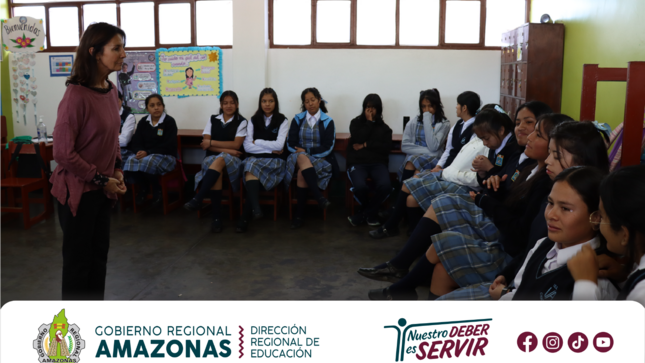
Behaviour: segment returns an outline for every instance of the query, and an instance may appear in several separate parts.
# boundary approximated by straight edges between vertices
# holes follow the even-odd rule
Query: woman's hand
[[[437,165],[430,171],[433,172],[438,172],[444,169],[442,167],[441,165]]]
[[[147,156],[148,155],[146,151],[140,150],[142,151],[138,151],[135,156],[136,159],[141,159]]]
[[[306,150],[302,148],[298,147],[295,148],[297,153],[304,152],[306,153]]]
[[[472,200],[475,201],[478,194],[478,193],[473,192],[475,191],[470,191],[469,194]]]
[[[479,155],[473,160],[472,165],[473,169],[478,172],[487,172],[493,168],[492,164],[488,158],[482,155]]]
[[[484,181],[484,183],[487,187],[489,189],[493,188],[494,191],[498,191],[500,184],[506,180],[508,176],[506,174],[501,177],[501,178],[497,175],[492,176],[488,179]]]
[[[275,150],[271,152],[274,154],[281,155],[283,152],[283,150]]]
[[[508,285],[504,276],[500,275],[494,281],[489,288],[489,293],[492,299],[495,300],[499,300],[501,297],[502,289]]]
[[[592,247],[588,244],[581,247],[583,248],[576,255],[567,262],[567,266],[571,274],[575,281],[586,280],[593,282],[597,284],[598,274],[598,264],[596,260],[596,254]]]
[[[211,140],[209,139],[203,139],[201,143],[200,142],[200,146],[203,150],[207,150],[211,145]]]
[[[375,113],[376,115],[376,111],[374,108],[370,107],[368,108],[366,108],[365,113],[366,119],[370,121],[373,121],[374,119]]]
[[[362,149],[364,148],[364,144],[353,144],[354,151],[355,150],[357,151]]]
[[[615,259],[605,254],[596,256],[596,260],[598,264],[599,269],[598,274],[598,278],[606,278],[618,283],[624,282],[629,276],[629,271],[625,267],[625,266]]]
[[[106,191],[110,193],[114,193],[122,195],[124,195],[126,191],[126,189],[125,185],[121,185],[120,181],[114,178],[109,178],[108,183],[102,188]]]
[[[125,190],[127,190],[124,180],[123,173],[120,171],[115,171],[113,177],[119,181],[119,188]]]

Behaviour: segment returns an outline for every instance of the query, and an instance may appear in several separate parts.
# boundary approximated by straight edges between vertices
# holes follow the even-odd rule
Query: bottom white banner
[[[89,362],[139,359],[143,360],[179,362],[210,359],[242,361],[276,359],[292,359],[316,362],[413,362],[421,360],[464,360],[475,362],[544,362],[638,362],[645,362],[645,308],[634,302],[355,302],[283,302],[279,301],[215,302],[25,302],[9,302],[0,311],[0,358],[2,362]]]

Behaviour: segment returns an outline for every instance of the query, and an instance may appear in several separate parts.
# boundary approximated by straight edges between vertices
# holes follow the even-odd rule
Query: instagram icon
[[[553,332],[545,335],[543,339],[543,346],[546,351],[551,353],[555,353],[559,351],[562,347],[562,337],[557,333],[553,333]]]

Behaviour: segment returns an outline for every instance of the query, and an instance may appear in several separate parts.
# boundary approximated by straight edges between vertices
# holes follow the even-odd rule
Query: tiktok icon
[[[535,350],[538,344],[538,339],[533,333],[529,332],[524,332],[518,337],[517,342],[518,348],[525,353],[529,353]]]
[[[568,340],[568,345],[571,351],[578,353],[582,353],[587,349],[589,342],[585,334],[577,332],[571,335]]]

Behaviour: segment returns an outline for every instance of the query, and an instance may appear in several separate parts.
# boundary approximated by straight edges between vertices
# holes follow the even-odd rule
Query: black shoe
[[[201,205],[202,203],[193,198],[189,202],[185,203],[183,207],[187,210],[190,211],[198,211],[201,207]]]
[[[323,197],[318,200],[319,207],[324,210],[328,209],[331,205],[331,201],[330,203],[326,198]]]
[[[376,289],[368,291],[368,298],[371,300],[419,300],[415,290],[408,292],[401,292],[394,294],[392,292],[388,287],[384,289]]]
[[[145,203],[147,196],[147,192],[141,192],[136,196],[135,203],[138,207],[139,206],[143,205]]]
[[[364,214],[361,213],[348,217],[348,221],[349,221],[351,225],[355,227],[358,226],[365,224],[366,220]]]
[[[398,281],[409,273],[409,269],[399,269],[394,266],[388,261],[385,268],[362,268],[358,269],[358,273],[363,276],[374,280],[391,282],[393,283]]]
[[[238,233],[243,233],[247,231],[249,222],[243,219],[240,219],[237,224],[235,232]]]
[[[297,217],[292,220],[291,229],[294,230],[299,228],[303,226],[304,224],[304,220],[300,218]]]
[[[370,237],[374,238],[375,239],[382,239],[399,235],[399,233],[398,229],[394,230],[388,230],[382,227],[375,230],[369,232]]]
[[[378,218],[369,218],[369,216],[366,220],[366,223],[370,226],[380,226],[381,224]]]
[[[220,233],[222,230],[222,223],[221,219],[216,219],[211,222],[211,233]]]

